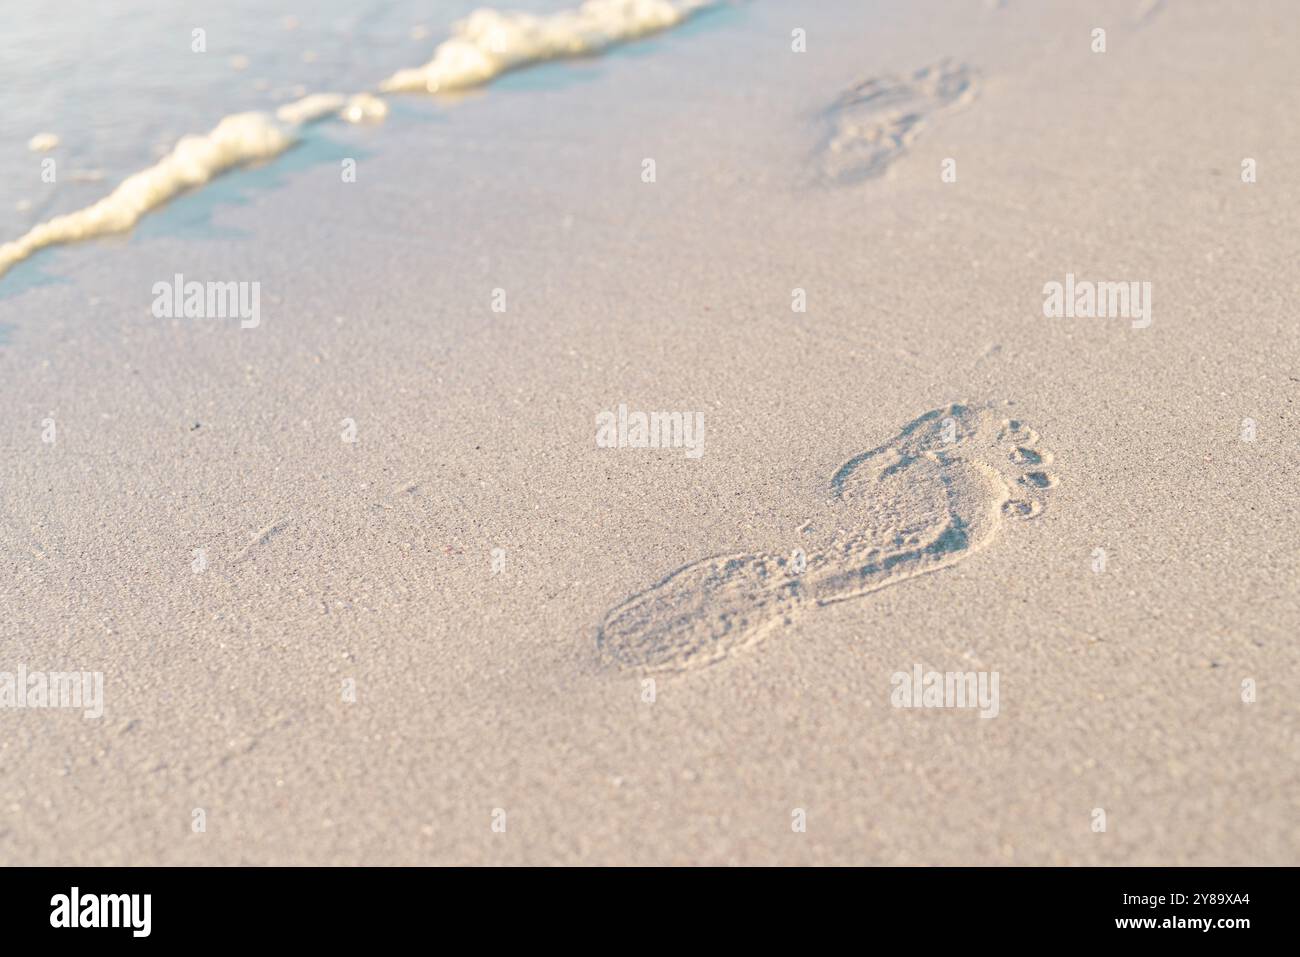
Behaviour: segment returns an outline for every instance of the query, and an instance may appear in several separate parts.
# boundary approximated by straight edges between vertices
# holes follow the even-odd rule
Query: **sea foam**
[[[0,245],[0,275],[39,249],[129,230],[147,213],[184,191],[203,185],[230,168],[275,157],[295,143],[301,126],[336,113],[348,118],[373,116],[376,110],[371,101],[383,103],[363,95],[351,98],[337,94],[315,94],[279,108],[275,115],[262,112],[248,112],[228,115],[208,134],[183,136],[172,151],[155,164],[126,178],[107,196],[92,205],[38,224],[17,240]]]
[[[387,103],[372,94],[315,93],[280,107],[275,113],[249,112],[228,115],[208,134],[186,136],[159,162],[126,178],[109,195],[87,207],[40,223],[16,240],[0,245],[0,275],[41,248],[130,230],[142,216],[187,190],[199,187],[231,168],[276,157],[295,143],[303,126],[334,115],[351,122],[381,121],[387,114]],[[578,8],[541,16],[481,9],[454,25],[452,36],[442,42],[426,65],[397,72],[381,85],[382,92],[418,91],[445,92],[480,85],[508,70],[543,60],[582,56],[675,26],[718,0],[588,0]]]
[[[454,34],[438,46],[432,59],[423,66],[399,71],[382,84],[383,91],[413,91],[448,92],[480,85],[511,69],[539,61],[586,55],[678,25],[697,11],[711,4],[712,0],[589,0],[576,9],[541,15],[481,9],[456,24]]]

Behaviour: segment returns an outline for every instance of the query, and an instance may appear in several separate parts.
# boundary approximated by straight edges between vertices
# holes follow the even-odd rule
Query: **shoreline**
[[[1297,599],[1295,388],[1300,341],[1285,291],[1296,270],[1286,221],[1300,196],[1282,98],[1240,104],[1236,89],[1278,89],[1289,75],[1294,22],[1279,3],[1240,18],[1201,4],[1169,5],[1139,27],[1112,28],[1104,58],[1087,48],[1092,18],[1128,25],[1131,3],[1100,10],[827,5],[800,14],[761,2],[719,12],[636,50],[504,76],[487,94],[444,106],[405,104],[374,144],[367,128],[336,125],[269,167],[236,171],[148,216],[130,236],[42,254],[0,281],[3,476],[0,548],[9,569],[0,669],[103,673],[103,715],[5,709],[0,862],[32,864],[1294,864],[1300,846],[1293,816]],[[867,80],[922,107],[944,97],[908,79],[946,57],[979,71],[978,97],[962,110],[935,109],[879,174],[834,186],[821,180],[828,108]],[[786,623],[775,570],[743,559],[890,546],[903,518],[953,515],[990,535],[966,556],[949,538],[906,543],[897,580],[859,595],[834,574]],[[708,427],[702,452],[598,447],[595,416],[620,407],[700,414]],[[260,322],[154,317],[152,286],[178,273],[201,282],[260,282]],[[1067,277],[1152,283],[1150,322],[1044,316],[1044,284]],[[894,707],[892,675],[999,674],[997,718],[958,709]],[[723,660],[700,662],[661,637],[704,627],[689,592],[661,590],[671,578],[714,584],[748,626]],[[883,495],[856,494],[878,462],[932,471]],[[640,668],[609,661],[598,641],[613,612],[632,607],[620,648]],[[925,430],[949,417],[972,442],[958,456]],[[999,492],[1042,511],[1014,522]],[[892,130],[870,106],[848,125]],[[808,30],[808,54],[787,50],[794,25]],[[1258,159],[1258,183],[1239,180],[1241,157]],[[505,835],[489,827],[494,808],[510,814]]]

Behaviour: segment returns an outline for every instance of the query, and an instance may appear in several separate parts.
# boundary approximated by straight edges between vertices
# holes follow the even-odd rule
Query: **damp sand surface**
[[[316,123],[272,162],[227,171],[110,238],[41,250],[0,278],[0,557],[0,669],[102,671],[103,718],[63,709],[0,709],[0,863],[113,864],[577,863],[1296,864],[1297,486],[1295,271],[1300,138],[1280,90],[1294,87],[1297,22],[1284,2],[1228,13],[1209,3],[1141,4],[891,4],[735,4],[601,55],[511,71],[456,99],[400,94],[384,124]],[[891,707],[892,676],[915,668],[1000,674],[998,714]],[[1043,288],[1066,278],[1152,282],[1152,321],[1042,317]],[[596,417],[618,407],[703,413],[704,451],[596,447]],[[152,289],[174,278],[260,283],[261,322],[154,317]],[[10,144],[33,165],[78,141],[76,131],[42,121]],[[362,72],[377,78],[427,62],[444,22],[425,41]],[[61,136],[49,154],[26,147],[42,131]],[[1108,25],[1107,53],[1088,49],[1097,24]],[[326,77],[311,90],[370,89]],[[1257,160],[1258,182],[1241,182],[1242,158]],[[807,31],[808,53],[790,52],[793,29]]]

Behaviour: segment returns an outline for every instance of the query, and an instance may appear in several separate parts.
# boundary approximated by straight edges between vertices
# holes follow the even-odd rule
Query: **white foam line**
[[[383,119],[388,105],[366,92],[350,97],[322,92],[280,107],[275,114],[252,112],[228,115],[208,134],[186,136],[159,162],[126,178],[109,195],[90,206],[40,223],[16,240],[0,245],[0,275],[42,248],[129,230],[147,213],[185,191],[202,185],[233,167],[276,157],[297,141],[300,127],[333,114],[352,122]],[[409,91],[445,92],[483,84],[508,70],[539,61],[585,55],[675,26],[718,0],[588,0],[576,9],[541,16],[482,9],[454,25],[452,36],[437,47],[433,59],[422,67],[399,71],[381,86],[384,92]]]
[[[715,0],[588,0],[577,8],[544,16],[481,9],[454,25],[454,34],[438,46],[432,60],[420,67],[399,71],[381,85],[385,92],[402,91],[448,92],[481,85],[507,71],[531,63],[560,58],[581,56],[676,26],[700,10],[713,4]]]
[[[129,230],[146,214],[182,192],[204,184],[233,167],[275,157],[297,141],[299,129],[306,124],[338,112],[351,120],[381,117],[387,106],[365,93],[351,98],[338,94],[316,94],[281,107],[275,116],[260,111],[228,115],[208,134],[184,136],[161,161],[124,179],[109,195],[90,206],[40,223],[17,240],[0,245],[0,276],[39,249]]]

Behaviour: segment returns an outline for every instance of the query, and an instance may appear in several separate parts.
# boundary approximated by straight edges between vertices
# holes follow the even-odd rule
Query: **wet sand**
[[[1289,114],[1297,25],[1286,4],[1255,4],[1245,14],[1191,1],[1154,8],[1116,2],[1084,15],[1063,4],[736,5],[605,56],[521,71],[456,101],[398,96],[383,127],[328,124],[271,165],[234,172],[146,217],[129,235],[41,252],[0,279],[0,557],[0,667],[103,672],[103,717],[66,709],[0,709],[0,861],[12,864],[600,863],[605,864],[1295,864],[1298,598],[1295,271],[1299,136]],[[155,318],[153,286],[179,273],[196,280],[260,283],[260,320]],[[704,450],[597,447],[597,416],[618,408],[703,414]],[[1043,287],[1066,279],[1151,282],[1151,319],[1045,317]],[[922,671],[999,673],[999,713],[893,706],[893,675]],[[699,562],[717,556],[791,558],[798,548],[832,575],[820,600],[783,608],[790,568],[701,577]],[[887,581],[868,572],[954,525],[970,534]],[[912,471],[858,474],[846,500],[833,480],[864,452],[881,449]],[[609,654],[610,615],[642,598],[624,647],[652,654]],[[1026,445],[1004,422],[1030,428],[1049,465],[992,460]],[[904,426],[957,402],[980,414],[943,414],[907,435]],[[969,98],[935,80],[954,71],[972,85]],[[1003,508],[1014,500],[1039,504],[1026,521]],[[1093,27],[1107,28],[1107,52],[1091,52]],[[845,540],[883,553],[842,558]],[[793,29],[807,30],[807,53],[790,51]],[[936,430],[958,419],[954,452]]]

